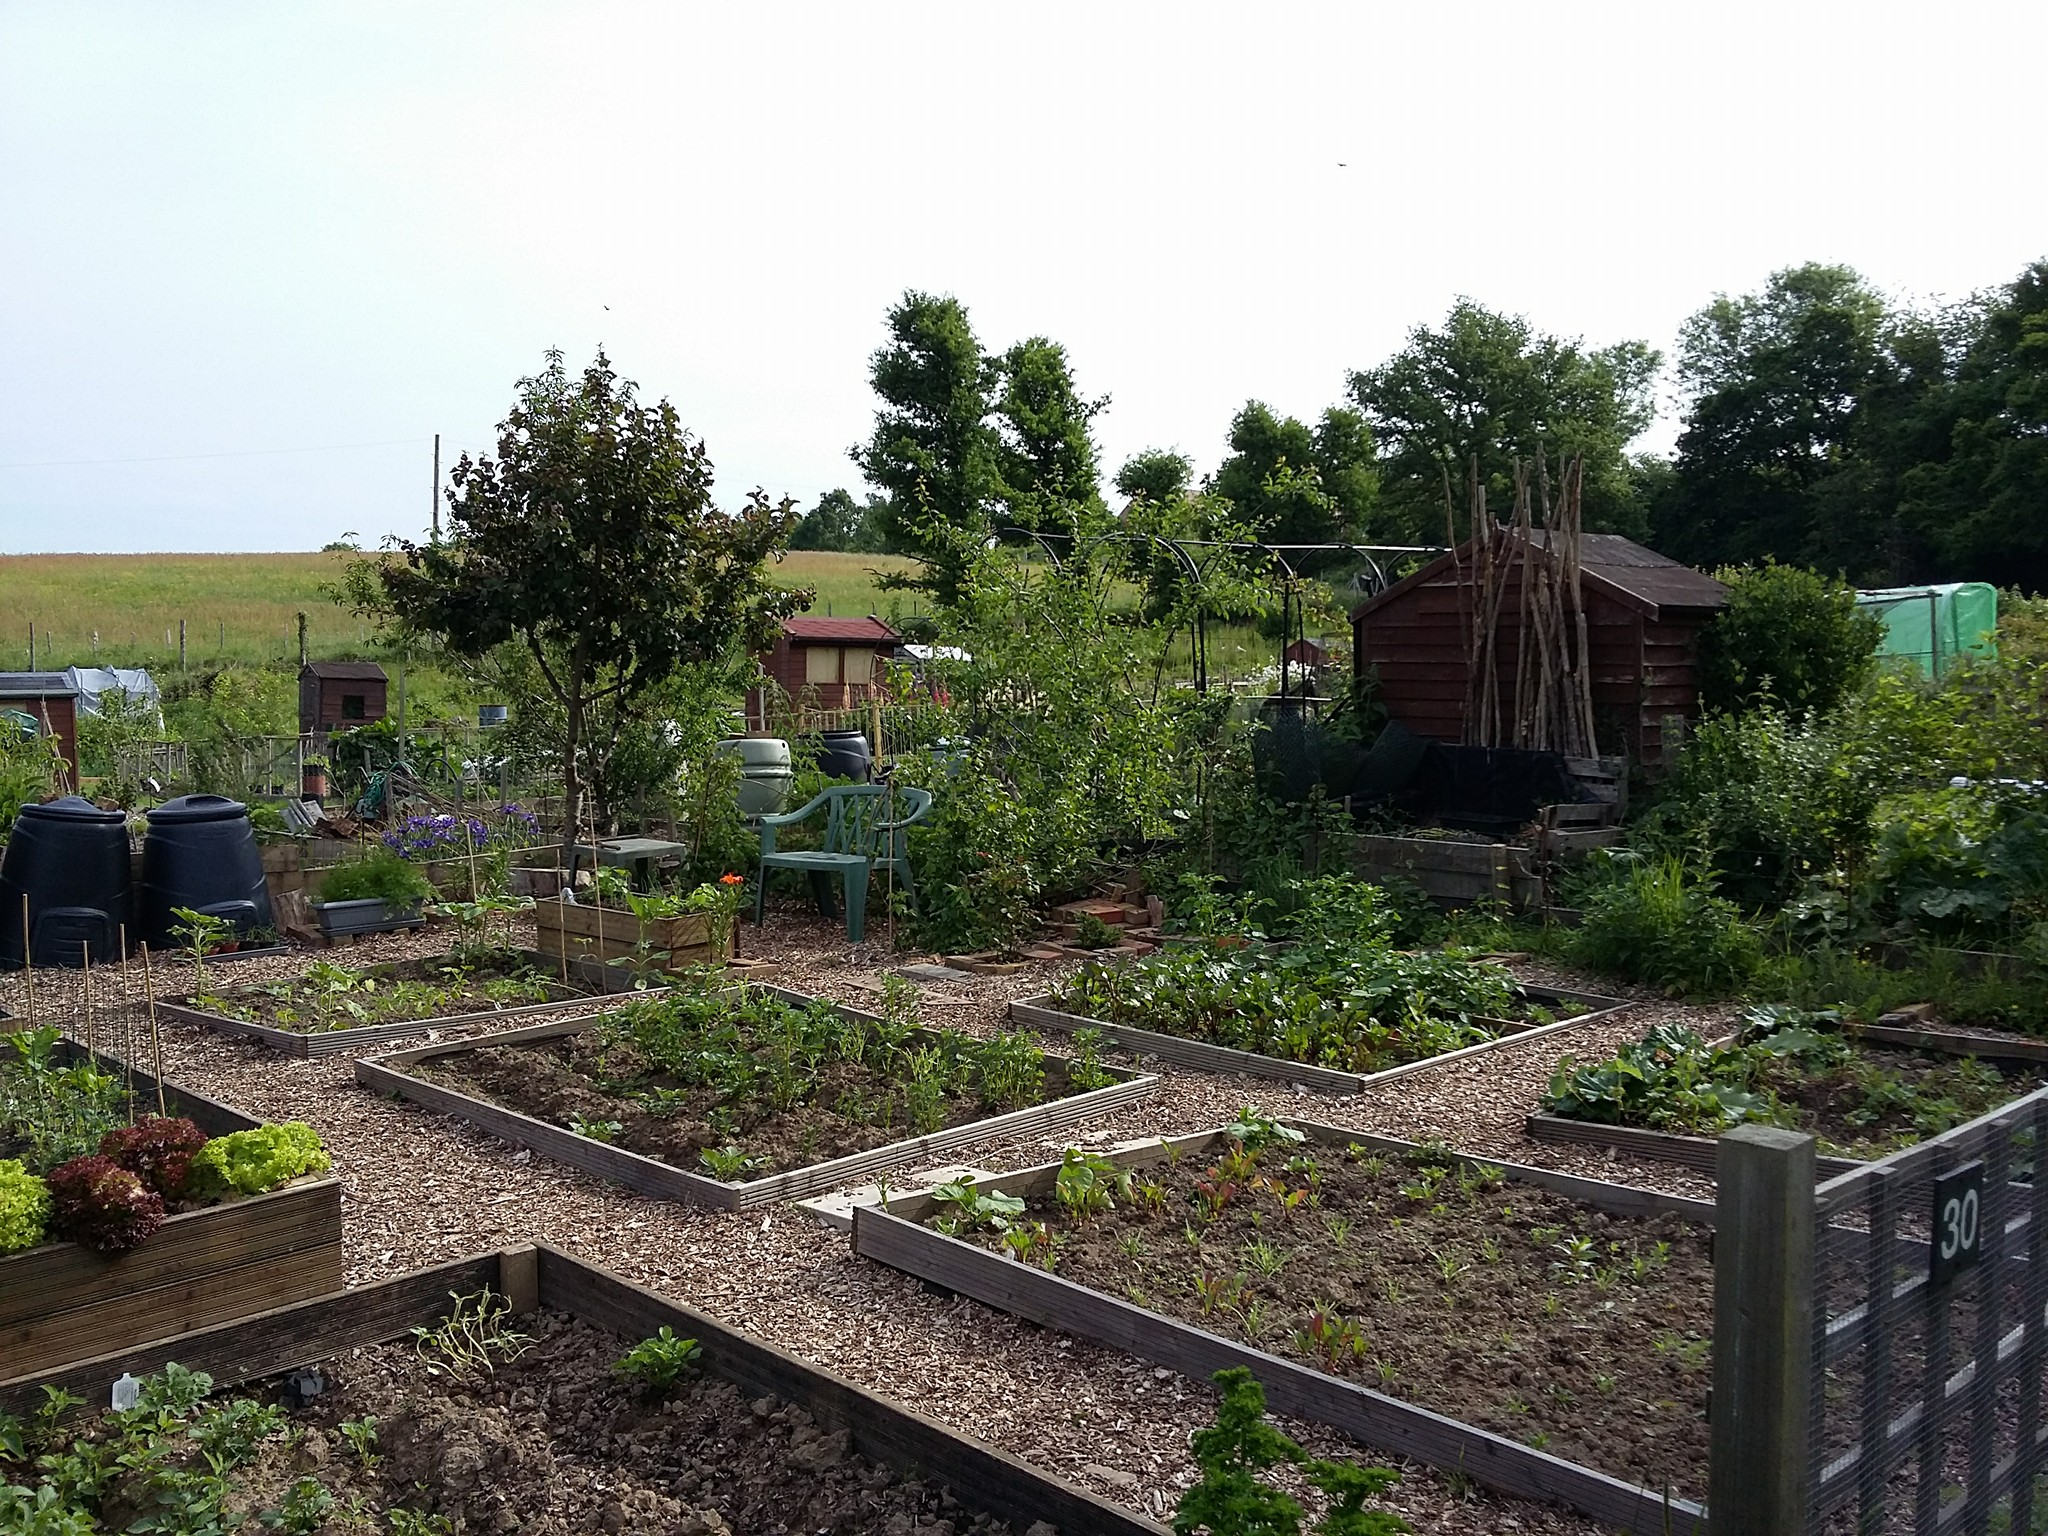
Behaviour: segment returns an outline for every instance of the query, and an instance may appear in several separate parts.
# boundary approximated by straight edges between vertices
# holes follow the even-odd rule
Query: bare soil
[[[1325,1147],[1306,1149],[1314,1169],[1285,1163],[1305,1149],[1275,1145],[1250,1175],[1193,1155],[1140,1172],[1136,1197],[1080,1220],[1051,1198],[1032,1202],[1027,1219],[1044,1221],[1056,1240],[1056,1274],[1646,1486],[1696,1497],[1704,1494],[1713,1279],[1705,1232],[1677,1220],[1619,1218],[1532,1187],[1482,1181],[1454,1170]],[[1215,1219],[1206,1219],[1198,1184],[1236,1189]],[[1321,1346],[1310,1334],[1318,1323],[1341,1331]],[[1290,1213],[1281,1196],[1308,1192]]]
[[[1852,1061],[1822,1073],[1786,1072],[1769,1076],[1770,1085],[1788,1105],[1797,1106],[1796,1128],[1821,1138],[1823,1153],[1871,1159],[1922,1140],[2040,1088],[2040,1075],[2022,1068],[1945,1055],[1876,1048],[1852,1042]]]
[[[303,981],[295,981],[285,996],[275,984],[263,991],[246,985],[209,988],[211,994],[236,1005],[238,1019],[298,1033],[318,1033],[397,1021],[374,1013],[360,1020],[338,1007],[341,1000],[352,997],[367,1005],[389,995],[390,982],[428,983],[440,991],[433,1003],[408,1017],[421,1023],[548,1001],[575,1002],[590,995],[572,984],[568,986],[525,963],[509,957],[460,966],[452,956],[437,955],[392,966],[387,977],[378,977],[379,991],[361,994],[329,992]],[[543,996],[498,998],[486,990],[489,983],[514,979],[545,984],[548,990]],[[310,1016],[305,1010],[313,1003],[326,1003],[329,1011]],[[201,1011],[211,1011],[190,997],[184,1003]]]

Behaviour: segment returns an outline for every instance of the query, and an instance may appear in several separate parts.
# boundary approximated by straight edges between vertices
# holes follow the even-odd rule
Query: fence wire
[[[2048,1184],[2034,1177],[2036,1148],[2048,1143],[2048,1088],[1974,1121],[1821,1185],[1818,1189],[1807,1530],[1815,1536],[1909,1533],[1913,1536],[1970,1536],[1993,1532],[2028,1536],[2048,1529],[2048,1488],[2037,1488],[2048,1450],[2040,1425],[2048,1299]]]

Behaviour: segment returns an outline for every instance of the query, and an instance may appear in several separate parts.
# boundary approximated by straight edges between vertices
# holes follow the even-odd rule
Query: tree
[[[1167,449],[1146,449],[1125,462],[1114,479],[1115,490],[1126,499],[1144,499],[1155,504],[1170,502],[1186,494],[1192,482],[1193,461],[1187,456]]]
[[[849,551],[860,530],[865,511],[844,488],[824,492],[813,509],[800,518],[790,540],[792,550]]]
[[[1101,510],[1098,452],[1091,430],[1092,419],[1109,406],[1108,396],[1089,401],[1078,393],[1064,348],[1045,337],[1032,337],[1009,348],[997,365],[1000,390],[993,403],[1000,437],[998,468],[1011,520],[1025,528],[1037,528],[1049,503]]]
[[[933,555],[924,585],[942,595],[951,591],[960,573],[942,556],[951,543],[931,537],[931,523],[981,536],[992,528],[995,509],[1006,500],[1000,461],[1003,446],[990,422],[998,371],[986,356],[958,299],[912,291],[887,313],[890,341],[871,356],[870,377],[881,403],[869,441],[850,450],[853,460],[888,499],[884,531],[893,543]]]
[[[1921,453],[1900,475],[1902,523],[1926,550],[1932,573],[1939,579],[1988,579],[2040,592],[2048,585],[2048,381],[2048,260],[2032,263],[2014,282],[1954,314],[1948,331],[1954,378],[1924,395],[1911,421]]]
[[[1863,402],[1887,373],[1885,303],[1851,267],[1811,263],[1773,273],[1762,292],[1735,298],[1721,295],[1688,320],[1681,333],[1677,374],[1691,401],[1678,445],[1673,486],[1657,509],[1656,541],[1662,550],[1697,563],[1757,561],[1770,558],[1876,570],[1884,565],[1889,523],[1872,504],[1872,483],[1854,451],[1854,431]]]
[[[1885,628],[1880,618],[1858,608],[1853,587],[1803,568],[1766,563],[1753,568],[1720,570],[1718,577],[1730,587],[1730,603],[1702,632],[1699,648],[1702,702],[1710,709],[1738,712],[1766,704],[1797,721],[1830,711],[1869,674]]]
[[[1596,350],[1535,331],[1527,321],[1460,299],[1439,329],[1416,327],[1403,350],[1376,369],[1351,373],[1348,388],[1379,444],[1380,494],[1389,531],[1409,540],[1433,542],[1445,536],[1444,485],[1465,486],[1469,460],[1476,455],[1493,504],[1504,508],[1512,494],[1514,460],[1579,454],[1585,461],[1583,508],[1588,530],[1641,532],[1643,517],[1625,455],[1627,446],[1654,419],[1652,388],[1661,355],[1635,340]]]
[[[1313,429],[1295,418],[1281,416],[1254,399],[1232,419],[1229,436],[1230,454],[1210,480],[1209,489],[1233,503],[1243,520],[1259,529],[1263,540],[1281,544],[1350,543],[1364,536],[1379,492],[1371,429],[1357,412],[1337,407],[1326,410]],[[1324,563],[1290,556],[1296,568]]]
[[[562,716],[566,816],[572,836],[582,825],[586,721],[595,707],[627,720],[685,665],[718,663],[771,642],[779,619],[806,607],[811,593],[777,588],[766,579],[766,561],[786,547],[796,518],[790,501],[774,505],[757,489],[737,515],[721,512],[712,502],[713,471],[704,444],[684,430],[670,402],[642,406],[634,383],[618,380],[604,352],[575,380],[552,350],[543,373],[519,382],[517,403],[499,429],[497,457],[459,458],[450,476],[448,536],[439,544],[398,543],[402,558],[360,573],[355,590],[373,597],[407,630],[437,637],[458,657],[477,660],[510,641],[523,646]]]

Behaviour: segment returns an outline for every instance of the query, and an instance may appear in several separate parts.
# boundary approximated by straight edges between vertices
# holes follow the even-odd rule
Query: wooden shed
[[[17,715],[32,718],[38,735],[54,738],[67,768],[63,786],[67,789],[78,782],[77,707],[80,691],[64,672],[0,672],[0,716]],[[0,730],[20,723],[0,720]]]
[[[325,734],[353,728],[385,718],[387,711],[387,677],[382,667],[372,662],[316,662],[303,665],[299,674],[299,722],[301,735]]]
[[[1700,629],[1728,602],[1727,588],[1714,579],[1617,534],[1582,534],[1579,567],[1590,659],[1593,708],[1602,753],[1625,752],[1640,763],[1664,761],[1667,717],[1692,718],[1698,713],[1697,641]],[[1353,611],[1354,668],[1374,681],[1387,714],[1420,735],[1451,743],[1487,740],[1472,720],[1472,617],[1477,596],[1475,546],[1468,542],[1364,602]],[[1523,536],[1503,528],[1497,568],[1503,575],[1491,658],[1497,700],[1515,698],[1522,611]],[[1550,560],[1550,535],[1539,529],[1529,540],[1530,559]],[[1491,742],[1511,744],[1496,727]]]
[[[846,618],[803,616],[784,619],[774,649],[757,657],[764,671],[789,697],[821,711],[863,707],[882,690],[881,664],[901,642],[901,635],[887,623],[873,616]],[[749,690],[747,709],[749,721],[763,719],[762,689]]]

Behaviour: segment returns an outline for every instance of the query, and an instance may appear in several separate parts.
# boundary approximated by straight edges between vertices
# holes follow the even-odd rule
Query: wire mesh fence
[[[2043,1370],[2048,1361],[2048,1185],[2035,1177],[2035,1149],[2048,1142],[2048,1088],[1962,1126],[1820,1185],[1817,1191],[1806,1530],[1816,1536],[1892,1532],[1937,1536],[2039,1532],[2048,1527],[2048,1492],[2036,1490],[2048,1445],[2040,1424]]]

